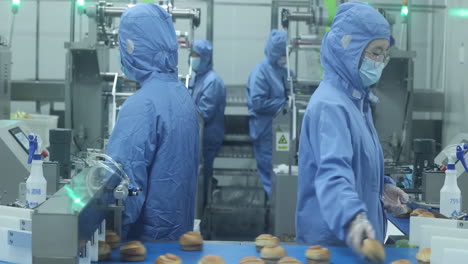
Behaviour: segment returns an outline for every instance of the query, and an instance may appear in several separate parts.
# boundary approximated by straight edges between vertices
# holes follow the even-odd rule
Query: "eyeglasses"
[[[390,57],[387,50],[385,52],[381,54],[377,54],[377,53],[371,51],[365,50],[364,54],[369,58],[377,62],[384,63],[384,65],[387,65],[390,59]]]

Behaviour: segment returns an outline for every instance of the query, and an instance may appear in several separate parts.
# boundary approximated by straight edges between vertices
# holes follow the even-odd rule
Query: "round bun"
[[[423,248],[416,254],[416,258],[419,262],[423,262],[423,263],[427,262],[428,263],[430,262],[431,254],[431,249],[429,248]]]
[[[424,212],[420,214],[419,217],[434,218],[435,218],[434,214],[429,212]]]
[[[286,257],[288,256],[281,258],[278,262],[278,264],[303,264],[299,260],[293,257]]]
[[[99,241],[98,246],[98,260],[101,261],[108,260],[110,257],[111,251],[111,247],[107,243],[103,241]]]
[[[162,255],[157,258],[154,263],[155,264],[182,264],[182,259],[179,257],[175,255],[168,253],[169,254]]]
[[[261,234],[263,235],[259,235],[255,240],[255,243],[257,251],[259,251],[265,246],[278,246],[280,242],[279,238],[276,237],[269,234]]]
[[[408,260],[404,259],[399,259],[401,260],[397,260],[391,263],[392,264],[410,264],[412,263]]]
[[[239,264],[264,264],[264,261],[261,259],[256,257],[250,256],[249,257],[245,257],[240,260]]]
[[[106,234],[105,239],[106,243],[108,243],[111,248],[117,248],[119,245],[121,241],[120,237],[114,231],[110,230],[106,230]]]
[[[277,246],[266,246],[262,248],[261,253],[261,258],[265,260],[268,259],[274,259],[278,260],[287,255],[286,251],[284,248]]]
[[[365,239],[362,246],[361,251],[364,256],[372,263],[374,264],[378,264],[382,263],[385,259],[385,251],[383,247],[379,241],[372,239]]]
[[[419,216],[424,213],[430,213],[425,209],[420,208],[413,210],[410,214],[410,216]]]
[[[200,233],[196,232],[188,232],[186,233],[180,237],[179,242],[182,250],[191,251],[198,251],[202,249],[203,245],[203,239]]]
[[[220,257],[215,255],[208,255],[204,257],[197,263],[200,264],[226,264],[224,260]]]
[[[146,257],[146,249],[142,243],[138,241],[131,241],[127,243],[120,247],[120,257],[122,261],[131,261],[129,262],[138,261],[144,261]]]
[[[314,245],[316,246],[312,246],[307,249],[305,255],[307,259],[314,260],[328,260],[331,258],[331,254],[329,250],[326,248],[324,248],[319,245]]]

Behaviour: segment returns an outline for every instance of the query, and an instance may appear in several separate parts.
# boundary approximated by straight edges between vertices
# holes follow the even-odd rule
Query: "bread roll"
[[[157,258],[154,263],[155,264],[182,264],[182,259],[179,257],[175,255],[168,253],[169,254],[162,255]]]
[[[429,248],[425,248],[423,249],[422,249],[417,253],[416,258],[419,264],[430,264],[431,254],[431,249]]]
[[[256,257],[250,256],[249,257],[245,257],[240,260],[239,264],[265,264],[265,262],[261,259]]]
[[[361,251],[363,254],[371,263],[376,264],[382,264],[385,259],[385,251],[383,247],[379,241],[372,239],[365,239],[362,246]]]
[[[303,264],[299,260],[293,257],[287,257],[287,256],[282,258],[276,263],[281,264]]]
[[[276,264],[279,260],[287,255],[286,251],[284,248],[277,246],[266,246],[262,248],[261,253],[260,251],[262,260],[267,264]]]
[[[127,243],[120,247],[120,259],[123,261],[133,262],[134,261],[144,261],[146,257],[146,248],[138,241],[131,241]]]
[[[107,244],[108,243],[111,248],[117,248],[119,245],[121,241],[120,237],[114,231],[110,230],[106,230],[106,236],[105,240]]]
[[[203,239],[199,232],[188,232],[186,233],[180,237],[179,241],[181,249],[187,251],[198,251],[202,250],[203,246]]]
[[[197,263],[200,264],[226,264],[224,260],[220,257],[215,255],[208,255],[204,257]]]
[[[330,251],[326,248],[324,248],[319,245],[314,245],[316,246],[312,246],[307,249],[305,255],[307,259],[307,263],[310,264],[329,264],[331,259],[331,255]]]
[[[260,252],[260,251],[263,247],[268,245],[271,246],[279,246],[279,242],[280,242],[279,238],[276,237],[269,234],[261,234],[263,235],[259,235],[255,240],[255,243],[257,251]]]
[[[410,261],[405,259],[400,259],[402,260],[398,260],[391,263],[392,264],[411,264],[411,263]]]
[[[410,215],[413,216],[419,216],[423,213],[427,213],[429,212],[425,209],[419,208],[414,210],[413,210]]]
[[[109,260],[110,258],[111,251],[111,247],[107,243],[103,241],[99,241],[98,246],[98,260],[101,261]]]
[[[429,212],[424,212],[420,214],[419,217],[420,217],[435,218],[434,214]]]

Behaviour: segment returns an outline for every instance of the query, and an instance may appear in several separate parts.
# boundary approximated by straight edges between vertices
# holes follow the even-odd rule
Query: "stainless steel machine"
[[[11,52],[6,42],[0,35],[0,119],[10,119],[10,111],[11,89]]]
[[[14,203],[7,206],[0,206],[0,246],[2,250],[0,254],[0,261],[19,263],[29,263],[40,264],[44,263],[77,264],[87,264],[98,260],[98,241],[105,240],[105,229],[113,229],[120,235],[122,204],[123,199],[132,199],[141,189],[132,183],[119,164],[115,163],[110,157],[97,153],[89,153],[85,160],[86,166],[61,188],[55,192],[43,203],[32,210],[24,207],[21,203]],[[9,130],[21,143],[23,135],[21,127],[16,126]],[[106,227],[106,219],[112,220],[112,225]],[[9,175],[12,179],[18,175]],[[10,173],[18,173],[11,169]],[[16,183],[12,183],[12,189]]]

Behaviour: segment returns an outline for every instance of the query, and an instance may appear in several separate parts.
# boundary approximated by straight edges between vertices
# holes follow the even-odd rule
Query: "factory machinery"
[[[138,194],[141,189],[132,183],[119,164],[115,163],[109,156],[95,152],[88,152],[86,156],[82,158],[83,166],[66,167],[67,161],[53,162],[44,162],[43,167],[44,175],[47,181],[48,199],[33,210],[25,207],[25,180],[29,173],[29,167],[27,163],[29,144],[26,135],[32,131],[21,121],[15,120],[0,120],[1,169],[9,172],[9,177],[3,177],[0,187],[1,194],[0,201],[0,261],[17,263],[80,264],[90,263],[98,259],[98,241],[105,239],[105,229],[113,229],[120,234],[122,206],[122,201]],[[58,157],[70,157],[71,131],[59,129],[51,131],[51,159]],[[72,175],[61,174],[60,167]],[[62,137],[65,141],[59,142]]]

